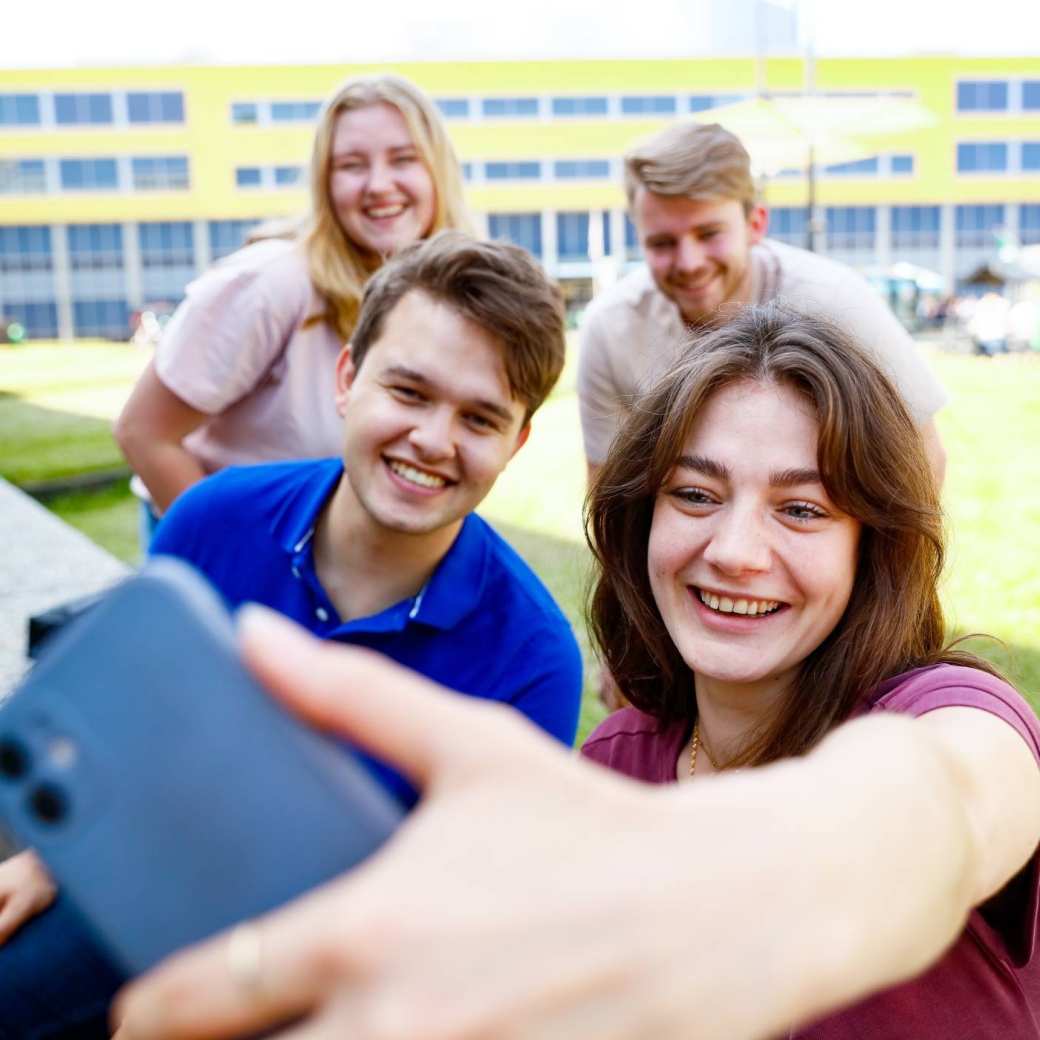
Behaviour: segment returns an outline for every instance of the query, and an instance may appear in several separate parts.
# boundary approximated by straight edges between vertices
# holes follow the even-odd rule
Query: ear
[[[349,341],[342,349],[337,359],[335,369],[335,401],[337,412],[341,417],[345,414],[349,393],[355,379],[357,370],[352,358],[351,345]]]
[[[749,240],[751,245],[757,244],[766,236],[768,225],[768,211],[766,205],[756,204],[746,218],[749,230]]]
[[[510,460],[515,455],[526,442],[529,436],[531,429],[530,421],[527,421],[518,433],[515,445],[510,455]]]

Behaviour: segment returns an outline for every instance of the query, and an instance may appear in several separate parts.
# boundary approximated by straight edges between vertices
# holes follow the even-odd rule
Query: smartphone
[[[54,637],[30,674],[0,707],[0,821],[21,846],[33,846],[119,966],[134,976],[178,948],[275,907],[357,864],[381,845],[397,826],[403,810],[349,750],[301,724],[264,691],[239,660],[232,622],[216,591],[187,564],[162,556],[110,592],[101,602]]]

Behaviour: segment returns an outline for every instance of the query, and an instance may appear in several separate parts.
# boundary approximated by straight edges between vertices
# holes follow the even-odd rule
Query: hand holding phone
[[[59,635],[24,682],[0,708],[0,820],[22,844],[32,846],[123,970],[135,975],[178,948],[279,905],[350,868],[380,846],[402,817],[400,807],[349,752],[299,723],[265,693],[239,662],[231,621],[215,592],[187,564],[161,557],[111,592],[100,604]]]

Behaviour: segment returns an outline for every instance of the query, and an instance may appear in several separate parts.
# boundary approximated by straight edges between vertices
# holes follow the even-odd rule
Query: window
[[[638,230],[628,214],[626,213],[624,217],[625,258],[630,261],[640,259],[642,255],[641,243],[639,237]]]
[[[585,212],[562,212],[556,214],[558,260],[565,262],[589,261],[589,214]]]
[[[770,207],[769,212],[768,232],[769,236],[789,244],[804,247],[807,241],[807,212],[804,206],[796,207]]]
[[[259,117],[258,105],[253,102],[238,102],[231,105],[231,121],[236,124],[257,124]]]
[[[490,180],[538,180],[541,176],[541,163],[537,161],[521,161],[503,162],[487,162],[484,167],[485,179]]]
[[[964,248],[988,248],[994,245],[994,233],[1005,225],[1004,205],[998,204],[989,205],[958,205],[955,210],[956,218],[956,246]]]
[[[321,102],[315,101],[295,101],[291,102],[271,102],[271,118],[273,122],[308,122],[314,120],[321,108]]]
[[[1033,245],[1040,244],[1040,204],[1024,204],[1019,206],[1019,240],[1022,245]]]
[[[608,99],[604,96],[596,96],[580,97],[562,96],[552,98],[551,109],[554,116],[568,117],[579,116],[606,116],[608,111]]]
[[[184,119],[183,93],[179,92],[131,92],[127,94],[128,117],[129,123],[182,123]]]
[[[957,144],[956,167],[958,173],[989,172],[1006,172],[1008,168],[1008,144],[1004,142],[962,142]]]
[[[962,81],[957,84],[957,108],[958,112],[979,111],[984,112],[1007,111],[1008,105],[1009,85],[1007,81],[994,80],[992,81]]]
[[[193,229],[191,222],[150,222],[137,225],[142,267],[146,269],[153,268],[166,268],[178,266],[194,266],[195,261]]]
[[[45,163],[42,159],[0,160],[0,194],[31,194],[44,193],[46,189]]]
[[[54,95],[55,115],[56,122],[60,125],[88,125],[111,124],[113,120],[111,95],[103,93],[59,93]]]
[[[825,175],[846,176],[876,176],[879,171],[879,160],[876,156],[863,159],[824,166]]]
[[[471,162],[463,162],[461,165],[461,171],[463,180],[468,182],[472,180],[474,176],[474,164]]]
[[[1022,82],[1022,109],[1029,111],[1033,111],[1040,110],[1040,80],[1027,80]]]
[[[668,95],[649,96],[639,95],[623,96],[621,100],[621,110],[623,115],[650,115],[673,114],[677,111],[676,97]]]
[[[688,110],[695,113],[735,103],[744,100],[744,96],[737,94],[727,95],[690,95],[688,105]]]
[[[590,159],[588,160],[558,160],[553,163],[553,175],[559,179],[608,179],[610,175],[610,161],[605,159]]]
[[[68,239],[70,264],[72,271],[122,270],[124,262],[123,258],[122,227],[117,224],[87,224],[85,225],[69,225],[68,230]]]
[[[603,256],[612,256],[611,220],[609,210],[601,213],[602,221]]]
[[[826,220],[826,240],[828,249],[841,250],[874,250],[875,241],[876,207],[848,206],[846,207],[827,207],[825,214]]]
[[[892,245],[899,249],[938,249],[940,242],[940,207],[923,205],[899,205],[891,207],[891,227]]]
[[[890,157],[891,171],[892,175],[900,176],[907,175],[912,175],[914,172],[914,156],[911,154],[894,154]]]
[[[141,157],[131,159],[133,185],[136,190],[185,190],[189,188],[189,177],[188,160],[186,156],[167,156],[163,157]]]
[[[467,119],[470,115],[470,102],[468,98],[443,98],[441,99],[436,99],[435,103],[441,114],[446,119]]]
[[[489,214],[488,221],[489,236],[493,239],[507,241],[526,249],[537,258],[541,257],[542,253],[541,214],[499,214]]]
[[[238,167],[235,171],[236,186],[242,188],[260,187],[262,178],[262,172],[260,167]]]
[[[1040,171],[1040,141],[1027,141],[1022,143],[1021,162],[1021,167],[1022,171]]]
[[[484,116],[490,118],[536,118],[539,113],[538,99],[534,97],[517,97],[513,98],[486,98],[482,100],[481,109]]]
[[[71,191],[82,190],[116,190],[118,186],[117,160],[113,159],[62,159],[59,163],[60,182],[62,189]]]
[[[124,299],[104,299],[102,300],[73,300],[73,315],[75,335],[79,337],[105,337],[113,339],[126,339],[129,334],[129,307]]]
[[[56,302],[50,301],[20,302],[4,301],[4,316],[23,325],[28,339],[52,339],[58,337],[57,314]]]
[[[37,95],[29,94],[0,94],[0,125],[40,125],[39,102]]]
[[[246,238],[251,230],[261,222],[258,218],[248,220],[232,220],[210,221],[208,227],[210,254],[214,261],[222,258],[239,249],[245,242]]]
[[[304,168],[298,165],[274,166],[274,181],[276,186],[283,187],[295,187],[302,186],[303,180]]]
[[[53,266],[51,239],[51,231],[49,227],[40,225],[16,226],[0,226],[0,273],[42,271],[51,271]]]

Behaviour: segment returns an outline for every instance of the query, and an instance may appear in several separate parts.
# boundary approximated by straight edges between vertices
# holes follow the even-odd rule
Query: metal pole
[[[816,177],[815,142],[811,129],[807,160],[806,247],[809,251],[816,251],[819,223],[816,196]],[[810,19],[806,35],[806,53],[804,61],[804,88],[803,92],[806,97],[812,97],[815,92],[815,13],[811,2],[805,5]]]

